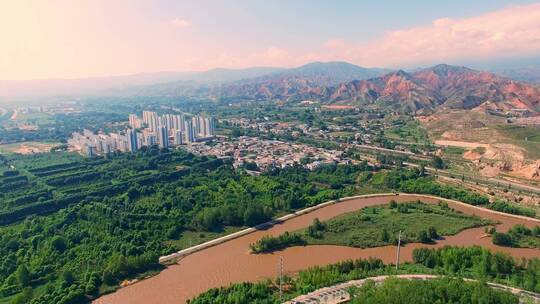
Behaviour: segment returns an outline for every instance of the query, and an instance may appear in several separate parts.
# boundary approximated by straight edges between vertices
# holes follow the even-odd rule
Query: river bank
[[[324,265],[348,259],[366,258],[372,256],[380,258],[387,264],[395,260],[395,246],[388,246],[365,249],[325,245],[294,247],[272,254],[256,255],[250,254],[248,246],[265,235],[276,235],[306,227],[316,218],[327,220],[340,214],[357,210],[363,207],[385,204],[393,199],[399,202],[415,200],[419,199],[427,203],[436,203],[440,200],[448,202],[449,206],[465,213],[501,222],[497,227],[497,231],[506,231],[515,224],[522,224],[529,227],[540,224],[539,220],[514,215],[510,215],[469,205],[464,203],[430,196],[407,194],[384,194],[375,196],[344,199],[337,203],[328,203],[309,212],[293,216],[284,221],[269,227],[264,227],[232,239],[228,239],[185,256],[176,264],[169,267],[156,276],[139,282],[97,299],[93,303],[148,303],[150,298],[152,302],[167,303],[182,303],[209,288],[223,286],[236,282],[255,281],[276,276],[279,256],[283,257],[285,271],[290,274],[315,265]],[[407,245],[401,249],[401,261],[410,261],[414,248],[425,247],[441,247],[447,245],[468,246],[479,245],[497,251],[508,253],[517,258],[524,257],[528,258],[540,256],[540,250],[500,247],[492,244],[490,238],[485,238],[483,228],[472,228],[440,241],[432,245],[412,243]]]

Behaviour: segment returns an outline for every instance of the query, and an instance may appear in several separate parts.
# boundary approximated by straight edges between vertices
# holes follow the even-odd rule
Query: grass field
[[[535,142],[540,143],[540,128],[536,127],[529,126],[513,125],[500,125],[496,127],[498,130],[510,138],[514,140],[525,141]]]
[[[521,147],[526,150],[528,159],[540,159],[540,127],[525,126],[515,125],[496,125],[496,130],[508,139],[508,143]]]
[[[394,243],[399,232],[402,231],[402,239],[406,242],[414,242],[419,241],[420,231],[427,231],[430,227],[434,227],[439,235],[446,236],[455,234],[465,229],[486,225],[491,223],[480,218],[461,214],[443,205],[434,205],[417,202],[410,203],[401,204],[394,208],[389,205],[364,208],[359,211],[344,214],[322,223],[326,227],[315,236],[310,236],[307,229],[299,230],[308,244],[327,244],[366,248],[382,246]],[[386,231],[388,235],[384,236],[382,231]]]
[[[54,119],[53,118],[50,114],[37,112],[33,113],[21,113],[19,112],[17,116],[16,121],[20,123],[24,123],[36,125],[45,125],[49,124],[54,123]]]
[[[419,122],[415,120],[404,122],[395,122],[393,127],[385,130],[384,133],[385,137],[395,140],[400,141],[411,143],[424,144],[426,145],[431,143],[428,134],[426,130]]]

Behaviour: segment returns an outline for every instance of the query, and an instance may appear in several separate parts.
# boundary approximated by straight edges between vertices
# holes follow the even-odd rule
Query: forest
[[[367,166],[326,167],[316,171],[309,171],[299,167],[275,170],[259,177],[251,176],[221,160],[196,156],[180,150],[147,149],[135,154],[112,155],[108,158],[84,159],[72,154],[46,154],[30,156],[6,156],[2,158],[3,172],[1,182],[7,184],[10,191],[2,193],[0,217],[3,225],[0,229],[0,253],[4,258],[0,265],[0,304],[12,301],[39,303],[80,303],[115,288],[121,280],[161,270],[157,261],[159,256],[181,249],[182,239],[193,232],[208,233],[221,233],[230,227],[252,226],[266,221],[278,214],[355,193],[357,173],[371,169]],[[25,176],[25,183],[15,188],[13,176]]]
[[[162,266],[157,263],[158,257],[207,240],[209,235],[218,236],[229,231],[259,224],[279,215],[330,200],[358,194],[407,190],[412,183],[411,191],[434,194],[474,203],[485,203],[486,197],[458,188],[438,185],[434,180],[421,176],[420,172],[402,169],[390,171],[372,167],[365,162],[355,165],[327,165],[311,171],[299,165],[285,168],[272,168],[258,176],[251,176],[240,169],[236,169],[226,160],[197,156],[181,150],[163,150],[151,147],[132,154],[114,154],[107,157],[83,158],[73,153],[59,152],[30,155],[0,155],[0,187],[5,190],[0,193],[0,273],[0,304],[15,301],[19,303],[79,303],[115,289],[122,280],[147,275],[160,270]]]

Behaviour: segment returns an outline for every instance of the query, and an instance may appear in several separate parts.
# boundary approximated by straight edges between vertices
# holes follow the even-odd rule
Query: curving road
[[[409,280],[427,280],[441,278],[444,276],[425,274],[405,274],[401,275],[394,275],[392,276],[386,275],[350,281],[327,287],[316,290],[308,294],[299,296],[291,300],[284,303],[285,304],[335,304],[346,303],[351,299],[347,289],[354,287],[360,287],[368,280],[380,283],[391,277]],[[526,298],[534,301],[534,303],[540,303],[540,294],[534,293],[516,288],[494,283],[486,283],[492,288],[507,291],[522,298]],[[477,281],[470,279],[463,279],[466,281]]]
[[[327,220],[340,214],[357,210],[364,207],[385,204],[393,199],[399,202],[410,201],[419,199],[427,203],[436,203],[442,199],[429,196],[406,194],[394,195],[384,194],[376,197],[360,197],[342,201],[293,218],[273,226],[265,230],[260,230],[188,255],[156,276],[150,278],[120,289],[116,292],[97,299],[94,303],[134,304],[143,303],[184,303],[189,299],[210,288],[224,286],[237,282],[254,281],[276,277],[279,257],[283,257],[285,273],[294,273],[315,265],[325,265],[349,259],[376,257],[380,258],[386,263],[393,263],[395,259],[395,246],[388,246],[364,249],[327,245],[292,247],[276,253],[259,255],[250,254],[248,246],[265,235],[276,235],[306,227],[316,218]],[[518,258],[530,258],[540,256],[540,249],[531,249],[500,247],[492,244],[490,238],[486,238],[483,227],[465,230],[455,236],[450,236],[432,245],[412,243],[401,248],[401,261],[412,261],[412,250],[421,247],[441,247],[447,245],[469,246],[478,245],[497,251],[508,253]],[[497,231],[505,231],[515,224],[523,224],[529,227],[540,224],[540,220],[511,215],[477,207],[454,201],[445,200],[453,208],[467,214],[471,214],[501,222],[497,226]]]

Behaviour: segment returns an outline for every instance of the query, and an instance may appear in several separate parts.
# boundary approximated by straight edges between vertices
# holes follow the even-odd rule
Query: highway
[[[427,280],[440,278],[444,276],[424,274],[402,274],[404,275],[387,276],[389,275],[373,277],[359,280],[354,280],[328,287],[321,288],[306,295],[302,295],[283,303],[286,304],[335,304],[346,303],[351,299],[348,290],[352,287],[361,287],[366,281],[370,280],[379,284],[391,277],[409,280]],[[540,303],[540,294],[534,293],[520,289],[494,283],[487,283],[489,287],[510,292],[520,297],[520,303],[525,298],[532,300],[535,303]],[[463,279],[466,281],[477,281],[470,279]]]

